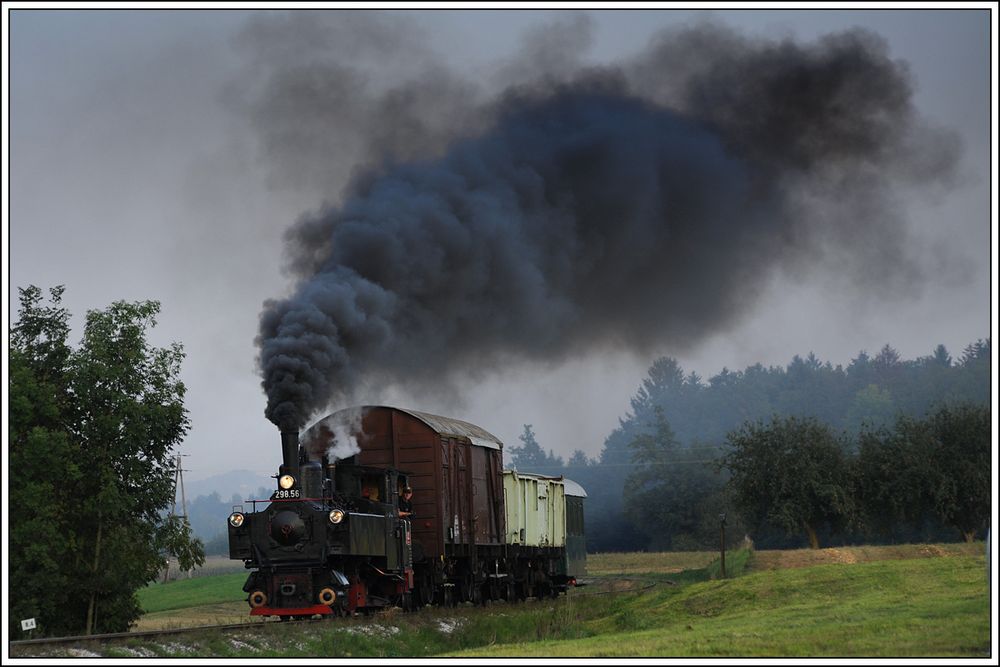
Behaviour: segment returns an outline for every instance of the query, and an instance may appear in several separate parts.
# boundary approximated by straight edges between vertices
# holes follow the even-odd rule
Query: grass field
[[[949,558],[893,560],[755,572],[739,578],[696,583],[678,590],[661,590],[629,600],[620,610],[589,623],[592,635],[570,640],[557,639],[480,648],[450,654],[466,657],[545,656],[634,657],[646,656],[871,657],[986,657],[989,653],[989,610],[983,557],[960,556]]]
[[[244,572],[206,577],[180,580],[166,583],[154,583],[138,592],[139,601],[143,609],[148,613],[189,608],[194,606],[230,602],[245,598],[246,594],[241,590],[248,575]]]
[[[102,655],[108,657],[394,657],[455,656],[463,658],[543,657],[988,657],[990,648],[990,616],[982,542],[970,545],[918,545],[776,552],[735,551],[727,555],[727,572],[744,574],[720,580],[714,554],[598,554],[588,558],[591,584],[556,600],[474,607],[428,608],[414,615],[391,610],[371,617],[298,624],[258,621],[239,631],[196,631],[171,640],[132,639],[109,647],[82,647],[48,655]],[[142,623],[171,627],[249,619],[242,586],[244,573],[152,585],[141,593],[148,613]]]

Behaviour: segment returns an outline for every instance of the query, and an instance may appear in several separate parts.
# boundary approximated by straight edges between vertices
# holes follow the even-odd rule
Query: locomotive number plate
[[[300,498],[300,489],[282,489],[276,490],[272,498],[275,499],[291,499]]]

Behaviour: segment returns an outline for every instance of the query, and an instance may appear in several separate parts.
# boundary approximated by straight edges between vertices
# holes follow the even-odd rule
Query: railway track
[[[100,634],[18,640],[9,642],[9,647],[18,647],[96,642],[101,643],[118,639],[147,638],[188,633],[197,631],[239,629],[263,625],[266,621],[254,622],[214,625],[194,626],[179,628]]]
[[[11,641],[7,643],[11,649],[36,647],[96,644],[101,644],[121,640],[173,636],[206,631],[255,630],[263,626],[316,624],[344,622],[351,618],[340,618],[329,616],[320,619],[261,620],[227,624],[206,625],[154,630],[42,638]],[[635,579],[631,580],[642,585],[606,590],[585,591],[578,589],[573,591],[571,598],[630,593],[640,593],[649,590],[664,582],[651,582]],[[532,598],[528,601],[547,601],[547,599]]]

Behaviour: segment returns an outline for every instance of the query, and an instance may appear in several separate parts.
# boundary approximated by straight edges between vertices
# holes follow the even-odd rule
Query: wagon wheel
[[[429,575],[423,575],[418,578],[417,583],[417,604],[420,606],[431,604],[434,596],[433,583]]]
[[[509,602],[515,601],[517,596],[516,586],[514,582],[508,579],[503,586],[503,599]]]
[[[472,603],[476,605],[485,605],[485,597],[483,593],[483,586],[472,584]]]
[[[475,602],[477,597],[476,593],[476,589],[473,576],[471,572],[467,572],[462,576],[462,580],[460,585],[459,600],[462,602]]]

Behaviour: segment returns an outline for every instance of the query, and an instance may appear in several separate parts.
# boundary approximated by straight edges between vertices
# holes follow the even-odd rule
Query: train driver
[[[412,496],[413,492],[411,487],[407,486],[402,489],[398,504],[400,518],[407,518],[411,517],[413,513],[412,504]]]

